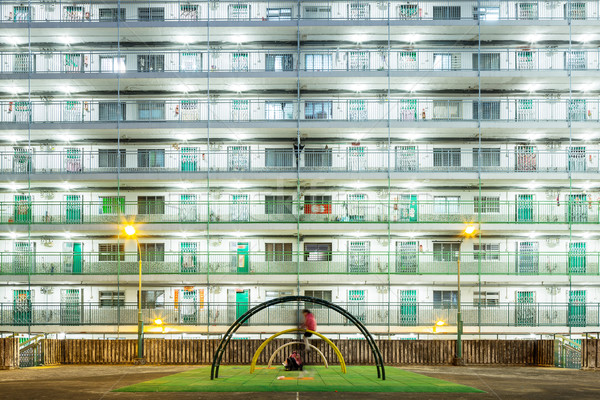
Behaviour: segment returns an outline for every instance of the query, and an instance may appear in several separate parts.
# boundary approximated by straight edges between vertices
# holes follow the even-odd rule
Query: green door
[[[73,224],[77,223],[82,223],[82,200],[80,195],[66,195],[65,199],[66,223]]]
[[[569,272],[572,274],[586,274],[586,242],[576,242],[574,243],[570,243],[569,248],[568,263],[569,261]]]
[[[396,199],[393,205],[394,211],[396,215],[395,220],[401,222],[416,222],[418,219],[418,203],[416,194],[412,194],[408,195],[399,195]]]
[[[246,312],[249,310],[249,290],[237,290],[236,293],[236,319],[240,317]]]
[[[13,325],[27,325],[31,324],[32,320],[32,313],[31,290],[13,290]]]
[[[82,270],[82,243],[73,243],[73,256],[72,273],[75,274],[81,274]]]
[[[410,241],[406,242],[396,242],[396,273],[416,273],[418,265],[418,243],[415,241]]]
[[[586,194],[573,194],[567,196],[568,202],[568,210],[567,221],[573,223],[584,223],[588,221],[588,205],[589,207],[587,196]]]
[[[516,222],[532,222],[534,217],[533,218],[534,213],[533,206],[533,195],[531,194],[516,195]]]
[[[574,327],[582,327],[586,326],[586,290],[573,290],[569,292],[569,303],[568,320],[569,326]]]
[[[246,242],[235,242],[230,245],[230,249],[232,250],[232,272],[240,274],[249,274],[249,244]]]
[[[366,323],[367,317],[367,310],[365,306],[366,298],[366,294],[364,289],[357,289],[353,290],[348,290],[348,311],[359,320],[364,323]]]
[[[15,195],[14,198],[15,203],[14,204],[14,223],[27,223],[31,222],[32,213],[31,208],[31,197],[27,195]]]
[[[182,147],[180,151],[181,151],[181,171],[197,171],[197,149],[192,147]]]
[[[401,305],[400,310],[399,322],[401,326],[416,326],[417,322],[417,299],[416,290],[400,290],[399,296]]]
[[[197,243],[193,242],[180,242],[180,271],[183,273],[193,273],[197,272]]]

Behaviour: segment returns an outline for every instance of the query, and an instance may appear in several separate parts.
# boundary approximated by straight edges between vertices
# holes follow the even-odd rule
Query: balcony
[[[462,303],[462,318],[465,326],[498,327],[599,327],[600,303],[505,303],[494,305],[480,305],[472,303]],[[33,303],[21,300],[21,303],[0,303],[0,326],[58,325],[67,326],[104,325],[137,325],[137,303],[123,303],[118,307],[101,306],[97,303]],[[456,307],[449,304],[437,304],[414,302],[375,303],[361,302],[338,304],[347,309],[365,325],[397,327],[432,326],[441,319],[451,326],[456,324]],[[166,325],[196,325],[229,326],[245,311],[259,303],[213,303],[193,301],[181,301],[177,303],[165,303],[155,308],[143,310],[144,324],[151,326],[155,318],[160,317]],[[298,304],[283,304],[271,307],[251,317],[246,324],[250,326],[274,326],[295,324],[298,317]],[[319,326],[340,326],[353,325],[346,318],[331,309],[311,307]]]
[[[0,173],[9,174],[35,179],[35,175],[56,175],[64,180],[64,173],[75,177],[88,174],[99,174],[130,173],[134,174],[159,173],[246,173],[250,172],[265,173],[344,173],[389,172],[402,174],[423,173],[507,173],[514,177],[513,173],[598,173],[600,169],[600,150],[582,146],[575,146],[570,149],[541,150],[535,145],[517,146],[512,150],[499,147],[459,148],[420,149],[417,145],[394,146],[389,152],[386,148],[358,144],[327,149],[323,147],[307,148],[297,154],[292,147],[257,148],[249,145],[227,146],[227,150],[217,150],[206,147],[186,146],[176,150],[155,149],[145,150],[120,149],[118,157],[117,149],[86,150],[77,146],[55,151],[35,151],[23,147],[10,152],[0,152]]]
[[[163,50],[150,52],[141,50],[102,51],[36,52],[0,52],[0,72],[7,74],[22,74],[25,79],[31,71],[33,79],[51,76],[66,79],[82,78],[80,74],[89,74],[105,80],[108,74],[121,74],[122,78],[139,74],[139,78],[149,73],[158,74],[178,73],[175,77],[182,78],[187,73],[193,77],[195,73],[206,73],[233,72],[238,74],[264,72],[276,73],[293,72],[289,77],[296,78],[296,69],[300,68],[300,76],[319,77],[343,72],[350,75],[389,70],[400,76],[402,72],[435,71],[447,75],[458,71],[483,72],[485,78],[497,72],[516,72],[523,74],[541,71],[598,71],[600,67],[600,52],[598,48],[570,50],[566,48],[540,49],[518,49],[482,48],[479,66],[477,49],[447,48],[438,49],[390,50],[357,49],[345,50],[301,50],[299,63],[297,57],[297,49],[249,50],[244,49],[212,51],[208,54],[206,49],[188,49],[184,51]]]
[[[297,100],[292,98],[263,100],[251,99],[207,101],[201,98],[184,100],[160,99],[130,100],[121,102],[78,99],[66,101],[0,101],[0,123],[7,129],[30,126],[34,128],[69,126],[80,128],[111,127],[120,122],[122,128],[128,127],[128,123],[133,122],[138,126],[151,125],[161,129],[160,123],[172,124],[205,127],[207,120],[227,123],[228,129],[234,124],[258,123],[263,126],[280,129],[286,121],[295,127],[295,120],[299,119],[302,127],[330,127],[332,122],[348,122],[353,128],[372,121],[391,120],[397,127],[422,126],[442,128],[466,121],[472,122],[480,120],[484,127],[489,126],[508,128],[515,126],[534,127],[533,123],[546,122],[563,122],[557,127],[565,129],[568,121],[575,123],[598,123],[600,119],[600,102],[599,98],[549,99],[517,98],[452,99],[374,99],[370,98],[328,99],[320,98]]]
[[[157,252],[143,255],[142,270],[145,275],[264,275],[341,275],[348,274],[354,276],[359,275],[390,274],[402,276],[431,275],[456,275],[458,254],[454,252],[417,252],[416,245],[413,251],[335,251],[322,253],[293,251],[281,252],[250,251],[242,264],[238,253],[221,251]],[[485,252],[461,252],[461,274],[466,276],[489,275],[502,277],[513,276],[600,276],[600,252],[587,252],[583,249],[577,252],[511,252],[507,251]],[[28,276],[32,275],[55,276],[108,275],[138,275],[138,256],[136,252],[115,253],[107,252],[39,252],[34,253],[20,252],[0,252],[0,275]]]
[[[131,1],[120,1],[121,10],[117,10],[116,5],[96,4],[84,1],[70,2],[36,0],[26,3],[15,1],[4,2],[0,11],[1,20],[10,23],[45,22],[63,22],[87,25],[94,23],[134,22],[195,21],[276,22],[299,20],[306,21],[378,21],[385,24],[388,20],[401,22],[474,20],[491,21],[522,21],[569,20],[598,20],[598,4],[596,0],[583,0],[573,3],[562,0],[537,0],[522,2],[511,0],[451,1],[429,0],[378,2],[357,2],[337,0],[301,2],[285,0],[281,1],[192,1],[188,2],[147,0],[142,3]]]
[[[445,198],[438,200],[420,200],[400,199],[396,196],[376,201],[350,197],[347,201],[330,201],[319,203],[301,201],[249,200],[247,195],[232,195],[232,201],[206,201],[194,200],[195,196],[183,197],[181,201],[153,200],[133,202],[107,197],[108,201],[84,201],[80,195],[69,195],[67,201],[33,201],[27,195],[15,195],[15,201],[0,202],[0,223],[12,225],[44,225],[117,224],[127,221],[158,224],[167,223],[195,224],[199,223],[224,224],[280,223],[331,223],[354,224],[373,223],[412,224],[468,223],[476,221],[493,224],[578,224],[587,225],[600,223],[600,203],[585,194],[572,195],[571,200],[535,201],[528,195],[515,201],[486,198],[482,201]]]

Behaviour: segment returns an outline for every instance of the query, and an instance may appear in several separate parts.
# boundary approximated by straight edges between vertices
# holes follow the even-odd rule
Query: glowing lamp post
[[[136,231],[135,227],[131,225],[127,225],[124,229],[125,232],[128,237],[136,241],[138,252],[139,283],[138,290],[138,326],[137,330],[138,340],[138,352],[137,363],[144,363],[143,338],[143,331],[142,308],[142,259],[141,250],[140,246],[139,241],[136,235]]]

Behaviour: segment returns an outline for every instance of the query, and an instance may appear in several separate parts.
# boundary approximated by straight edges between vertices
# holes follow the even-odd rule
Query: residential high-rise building
[[[201,335],[221,333],[252,305],[280,296],[300,294],[322,298],[344,306],[380,337],[407,337],[412,333],[429,334],[438,320],[455,332],[459,301],[466,334],[490,333],[521,336],[549,333],[583,333],[600,327],[600,99],[600,6],[597,0],[320,1],[116,0],[105,1],[7,0],[0,3],[0,169],[3,182],[0,195],[0,329],[4,331],[85,334],[132,335],[137,332],[138,260],[143,264],[141,302],[147,333],[162,332],[152,321],[159,316],[169,331]],[[252,318],[240,332],[248,337],[298,323],[298,304],[276,306]],[[352,336],[356,331],[344,317],[312,305],[321,332]],[[129,223],[135,227],[139,244],[122,233]]]

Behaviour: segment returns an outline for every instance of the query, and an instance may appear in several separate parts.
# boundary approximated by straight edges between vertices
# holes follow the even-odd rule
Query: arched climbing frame
[[[250,374],[254,372],[256,364],[260,355],[264,349],[271,341],[277,337],[287,333],[296,332],[307,332],[316,335],[322,339],[331,346],[339,360],[342,372],[346,374],[346,366],[345,362],[341,353],[335,344],[329,339],[320,333],[311,330],[305,329],[296,328],[292,328],[277,333],[266,339],[256,351],[251,361]],[[279,349],[287,345],[284,345],[278,348],[274,354],[275,355]],[[322,353],[317,349],[322,356],[324,357]],[[271,359],[269,363],[269,367],[271,363]],[[324,363],[327,363],[326,359]]]
[[[224,353],[235,332],[251,317],[257,313],[271,306],[283,303],[292,302],[308,302],[324,306],[341,314],[353,323],[360,331],[364,336],[372,351],[375,360],[378,377],[385,381],[385,370],[382,357],[377,345],[372,336],[363,324],[355,317],[345,309],[337,305],[325,300],[308,296],[286,296],[267,301],[260,304],[247,311],[232,324],[221,340],[213,358],[211,369],[211,380],[218,378],[220,363]]]

